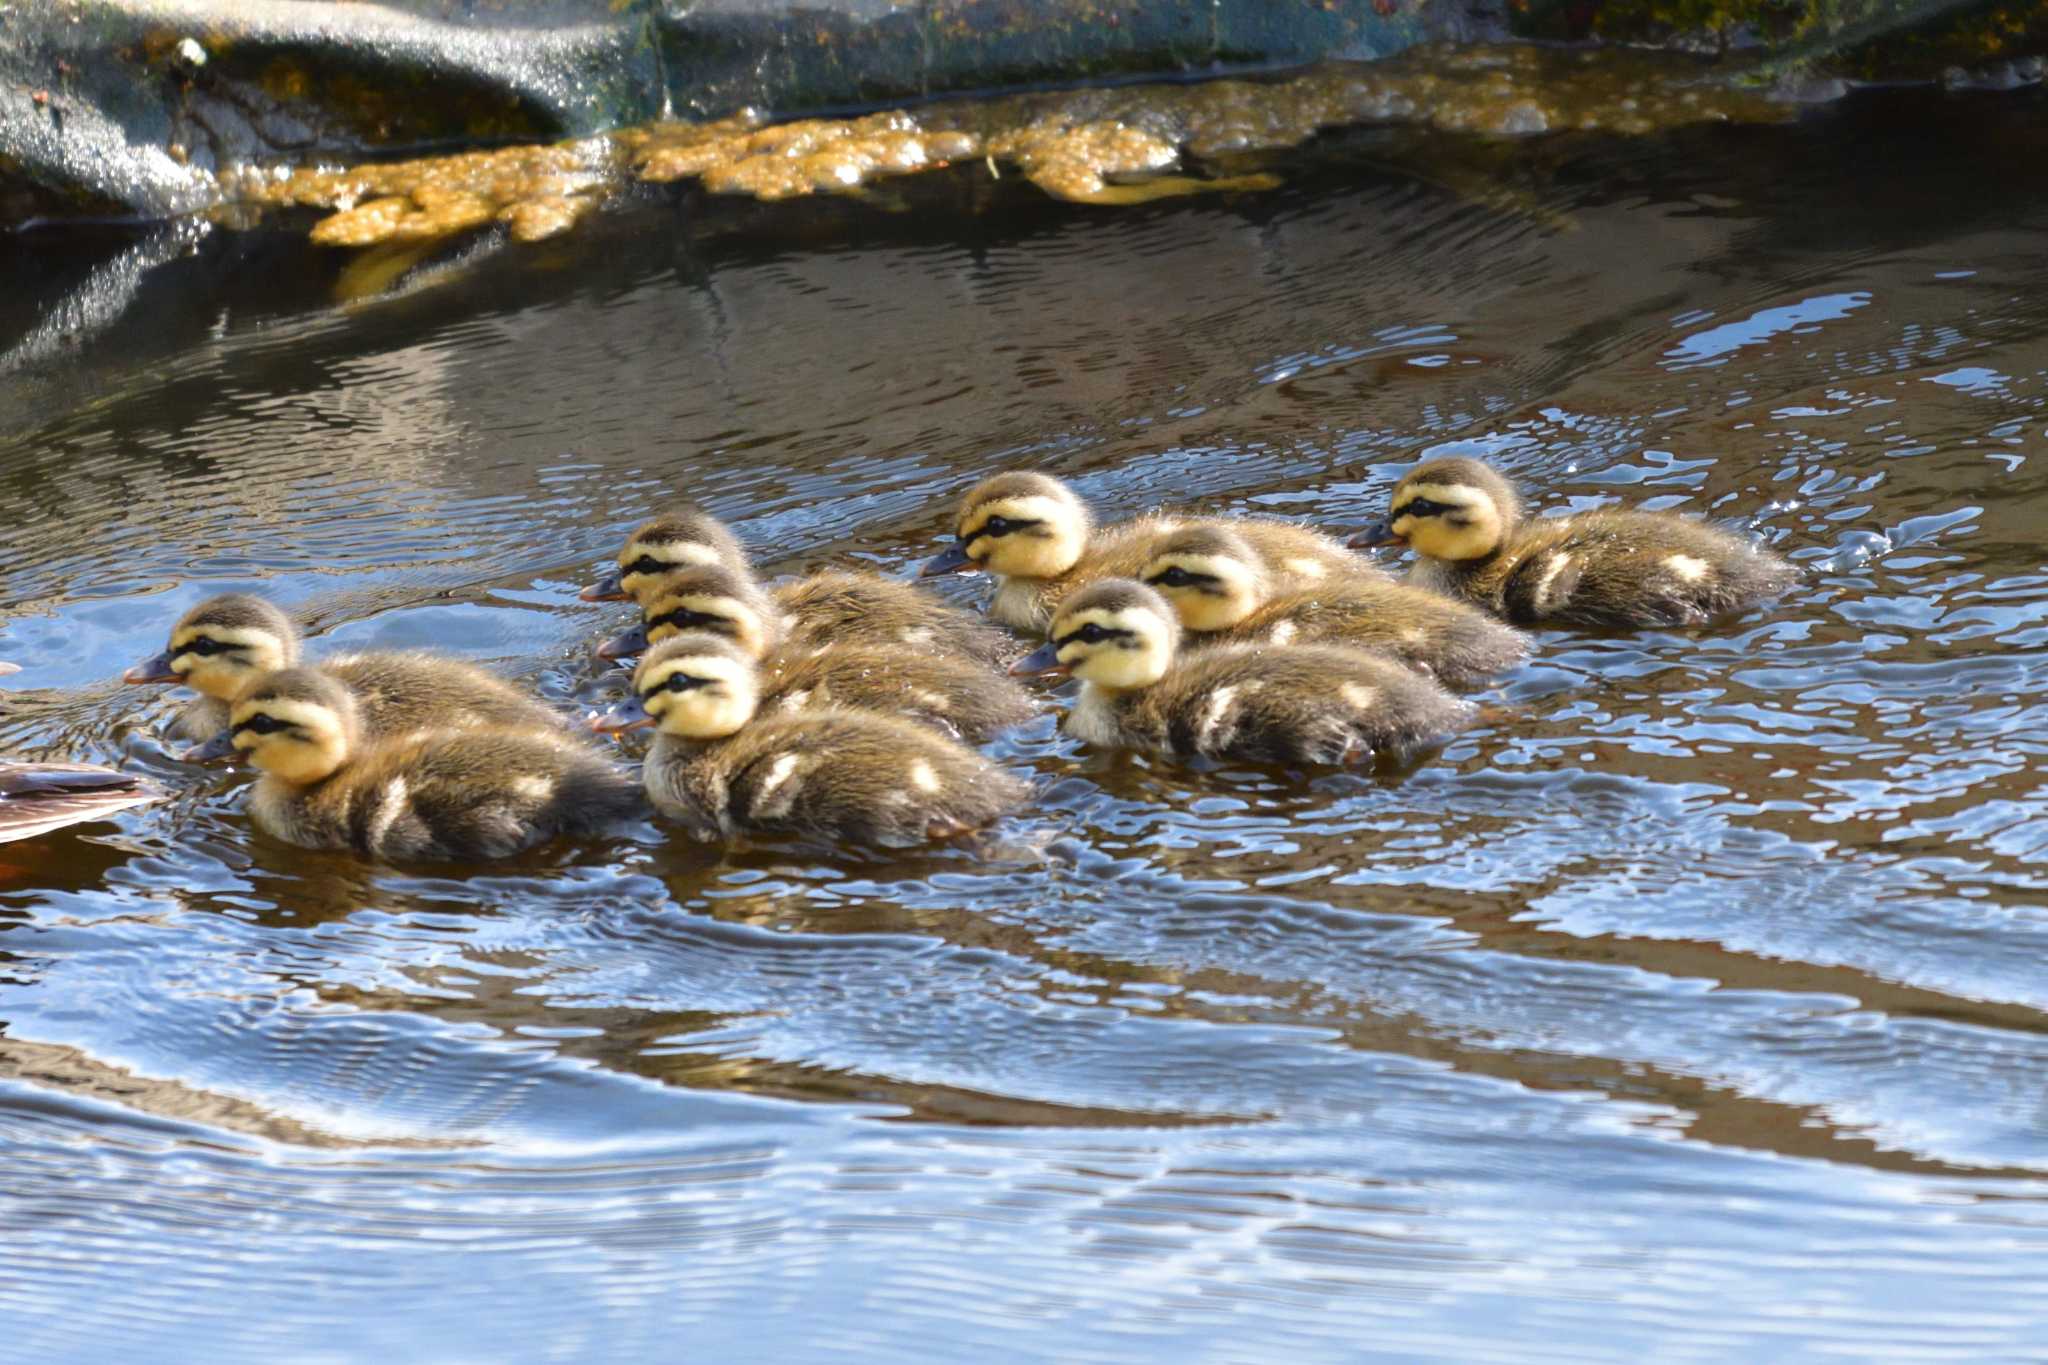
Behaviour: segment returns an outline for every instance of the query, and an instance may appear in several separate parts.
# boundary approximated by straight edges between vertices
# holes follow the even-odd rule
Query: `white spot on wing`
[[[1283,561],[1282,566],[1286,572],[1303,579],[1318,580],[1326,576],[1328,568],[1319,560],[1300,558],[1293,558]]]
[[[1684,554],[1673,554],[1666,561],[1666,566],[1674,576],[1687,583],[1697,583],[1707,576],[1710,566],[1704,559]]]
[[[526,775],[514,779],[511,784],[513,791],[520,795],[536,801],[545,801],[554,794],[555,786],[554,782],[548,778],[532,775]]]
[[[787,753],[778,757],[771,766],[754,799],[754,814],[758,817],[774,817],[788,812],[802,783],[791,781],[802,761],[802,755],[795,753]]]
[[[1213,693],[1204,712],[1198,737],[1198,745],[1207,745],[1216,729],[1226,717],[1237,693],[1235,687],[1225,686]]]
[[[369,822],[368,841],[372,848],[380,846],[391,828],[406,811],[409,804],[409,788],[403,776],[392,778],[379,793],[376,807]]]
[[[1295,622],[1283,620],[1274,626],[1270,634],[1270,643],[1277,645],[1284,645],[1292,641],[1297,633]]]
[[[1363,711],[1370,709],[1378,699],[1378,689],[1359,683],[1348,681],[1340,685],[1340,695],[1354,710]]]
[[[1564,553],[1557,553],[1552,556],[1535,588],[1534,595],[1534,605],[1541,609],[1550,606],[1550,591],[1556,580],[1571,563],[1571,555]]]
[[[936,793],[940,788],[940,781],[932,766],[924,759],[913,760],[909,770],[909,777],[912,785],[923,791]]]

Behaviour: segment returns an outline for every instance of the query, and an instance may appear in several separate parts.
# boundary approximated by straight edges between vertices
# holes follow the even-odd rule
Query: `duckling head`
[[[1429,461],[1414,468],[1398,483],[1390,499],[1388,517],[1364,530],[1350,542],[1356,547],[1390,543],[1409,546],[1428,559],[1457,561],[1483,559],[1495,553],[1512,533],[1521,516],[1520,502],[1512,484],[1496,470],[1477,460],[1457,457]]]
[[[744,566],[748,563],[744,548],[731,530],[711,514],[686,503],[664,511],[632,531],[617,558],[617,570],[582,590],[579,597],[586,601],[637,600],[644,606],[661,576],[679,567],[714,565]]]
[[[251,677],[232,703],[228,730],[184,754],[186,760],[213,761],[240,753],[263,772],[296,787],[324,781],[348,762],[361,734],[358,707],[348,688],[334,678],[310,668],[290,668]]]
[[[1239,533],[1222,526],[1193,525],[1174,532],[1161,541],[1139,577],[1168,600],[1184,628],[1197,632],[1223,630],[1236,625],[1263,603],[1270,594],[1266,569],[1259,555]]]
[[[1160,680],[1170,666],[1179,643],[1180,626],[1173,607],[1158,592],[1132,579],[1107,579],[1074,593],[1063,603],[1052,624],[1047,643],[1010,668],[1013,674],[1070,674],[1109,690],[1128,690],[1146,687]]]
[[[920,576],[984,570],[1008,577],[1049,580],[1068,572],[1081,558],[1092,530],[1092,518],[1084,502],[1061,480],[1035,472],[1019,471],[997,475],[974,487],[963,499],[958,517],[956,544],[925,563]]]
[[[758,706],[758,681],[753,657],[737,641],[705,631],[693,631],[672,636],[650,650],[637,667],[633,681],[634,695],[591,723],[594,730],[617,732],[652,725],[665,735],[694,740],[715,740],[734,734],[752,718]]]
[[[736,641],[753,660],[763,656],[783,640],[784,623],[772,600],[748,572],[728,566],[707,565],[676,568],[658,576],[643,610],[641,624],[607,640],[596,650],[600,658],[615,659],[641,655],[650,647],[684,632],[703,631]]]
[[[301,641],[296,626],[283,611],[261,598],[242,594],[226,594],[209,599],[188,611],[173,627],[167,650],[124,671],[123,681],[131,684],[173,682],[192,687],[208,697],[231,703],[253,676],[297,665]]]

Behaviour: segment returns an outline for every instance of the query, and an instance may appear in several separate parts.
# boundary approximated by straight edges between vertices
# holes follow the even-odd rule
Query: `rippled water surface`
[[[309,252],[292,230],[21,238],[0,268],[0,658],[0,750],[116,762],[162,776],[173,801],[0,851],[0,1324],[21,1359],[939,1358],[1330,1360],[1370,1353],[1586,1359],[2037,1355],[2048,1343],[2048,564],[2048,99],[1891,94],[1815,111],[1791,127],[1703,130],[1654,141],[1474,143],[1359,130],[1279,164],[1285,189],[1117,211],[1059,206],[977,169],[866,199],[772,206],[654,197],[549,247],[438,258],[371,301],[332,307],[346,258]],[[1546,636],[1483,728],[1398,776],[1183,770],[1080,749],[1044,721],[991,750],[1037,780],[1038,803],[987,847],[892,860],[769,846],[715,852],[640,832],[495,868],[380,868],[291,850],[251,832],[238,779],[181,766],[158,734],[175,700],[115,681],[183,607],[216,590],[259,588],[302,614],[313,647],[437,645],[500,666],[569,707],[617,692],[588,650],[620,617],[574,595],[632,522],[678,491],[709,502],[776,572],[853,559],[908,572],[978,473],[1020,463],[1061,470],[1110,515],[1171,502],[1363,524],[1409,462],[1448,451],[1497,459],[1552,509],[1626,500],[1742,521],[1810,571],[1787,600],[1710,632]]]

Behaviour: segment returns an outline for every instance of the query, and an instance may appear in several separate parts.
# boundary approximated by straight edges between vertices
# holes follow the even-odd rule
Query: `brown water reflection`
[[[18,531],[1,566],[1,747],[139,765],[180,795],[110,826],[8,847],[0,890],[0,1121],[14,1249],[0,1317],[37,1358],[92,1358],[145,1335],[156,1357],[256,1358],[318,1338],[342,1355],[601,1359],[686,1337],[702,1356],[1271,1356],[2031,1354],[2043,1328],[2044,784],[2048,394],[2048,103],[1897,93],[1772,127],[1700,129],[1652,142],[1451,143],[1361,129],[1279,164],[1284,190],[1100,214],[968,175],[922,179],[899,205],[834,200],[766,207],[680,193],[529,253],[443,260],[427,287],[338,313],[320,305],[338,267],[281,236],[52,244],[0,309],[21,326],[54,281],[143,281],[61,357],[11,350],[0,512]],[[259,587],[304,613],[321,649],[430,642],[509,668],[567,706],[616,693],[587,650],[616,620],[574,594],[628,524],[677,489],[704,497],[780,569],[851,557],[908,572],[965,484],[997,463],[1057,467],[1114,514],[1173,500],[1362,524],[1413,459],[1458,450],[1501,460],[1557,507],[1618,497],[1738,519],[1798,558],[1810,576],[1784,604],[1712,632],[1551,636],[1495,698],[1500,717],[1408,772],[1372,776],[1181,770],[1078,750],[1044,723],[991,749],[1039,780],[1040,803],[987,853],[859,860],[788,848],[690,849],[656,831],[487,869],[374,870],[253,835],[232,782],[182,769],[154,735],[166,709],[113,679],[180,606],[224,587]]]

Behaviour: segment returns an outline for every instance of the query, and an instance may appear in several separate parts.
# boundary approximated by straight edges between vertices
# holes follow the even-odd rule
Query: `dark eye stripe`
[[[1128,630],[1103,627],[1099,623],[1090,622],[1053,641],[1055,648],[1060,649],[1071,643],[1078,642],[1093,644],[1112,639],[1130,639],[1133,633]]]
[[[1410,515],[1425,517],[1434,516],[1461,510],[1458,506],[1439,502],[1423,498],[1413,498],[1394,510],[1391,514],[1392,519]]]
[[[1011,533],[1043,525],[1042,519],[1012,519],[995,515],[962,540],[963,547],[985,537],[1000,537]]]
[[[669,625],[681,629],[696,627],[716,629],[728,629],[732,624],[730,618],[712,613],[701,612],[686,608],[678,608],[648,622],[649,626]]]
[[[644,700],[650,699],[664,692],[673,692],[678,693],[709,685],[712,680],[694,677],[685,673],[674,673],[655,686],[642,694]]]

